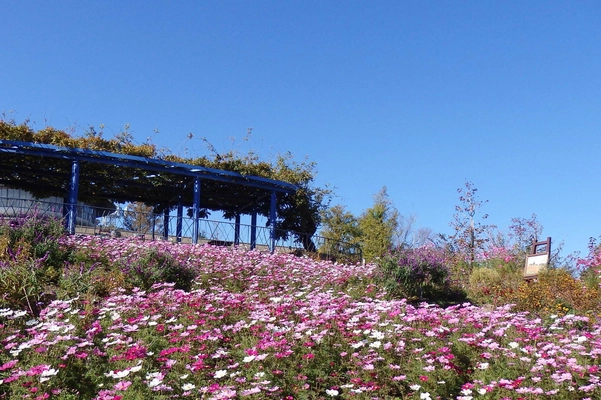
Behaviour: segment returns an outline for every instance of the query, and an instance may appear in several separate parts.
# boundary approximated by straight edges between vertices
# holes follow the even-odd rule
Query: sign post
[[[531,253],[527,256],[524,269],[524,279],[528,280],[537,278],[542,269],[546,268],[549,262],[551,251],[551,237],[547,237],[547,241],[534,242],[531,249]]]

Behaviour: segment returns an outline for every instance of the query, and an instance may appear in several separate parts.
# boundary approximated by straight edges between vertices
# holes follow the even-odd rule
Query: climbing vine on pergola
[[[77,198],[91,205],[106,206],[116,202],[142,202],[155,208],[155,212],[164,212],[182,205],[189,207],[199,216],[204,216],[213,211],[221,211],[225,218],[232,219],[241,214],[260,215],[268,218],[269,224],[277,225],[277,239],[296,231],[297,239],[309,250],[312,246],[311,238],[320,223],[320,212],[330,191],[313,187],[312,183],[315,173],[313,163],[293,163],[290,157],[281,156],[273,163],[262,161],[252,153],[240,158],[233,152],[195,158],[183,158],[158,149],[153,143],[134,144],[131,135],[124,133],[107,140],[92,129],[81,137],[75,137],[63,131],[50,128],[35,131],[25,124],[20,125],[0,120],[0,184],[26,190],[38,197],[57,196],[68,198],[72,193],[74,168],[77,167]],[[201,183],[202,188],[194,188]]]

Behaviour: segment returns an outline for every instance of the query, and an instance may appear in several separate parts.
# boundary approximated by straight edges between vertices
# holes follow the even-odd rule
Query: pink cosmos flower
[[[30,368],[26,373],[27,376],[31,376],[40,375],[45,371],[50,369],[50,366],[45,364],[41,364]]]
[[[242,396],[249,396],[261,392],[261,390],[259,387],[255,387],[250,389],[240,392],[241,397]]]
[[[123,391],[127,389],[132,383],[131,381],[121,381],[114,385],[114,389],[116,390]]]
[[[1,366],[0,367],[0,371],[4,371],[8,369],[10,369],[16,365],[18,361],[16,360],[12,360],[6,363]]]

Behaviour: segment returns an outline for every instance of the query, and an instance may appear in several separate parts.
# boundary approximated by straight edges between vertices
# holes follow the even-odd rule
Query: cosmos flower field
[[[590,399],[601,398],[601,325],[583,316],[572,315],[544,317],[514,312],[511,305],[495,308],[463,304],[444,308],[427,304],[412,305],[403,299],[390,299],[376,283],[377,265],[345,265],[282,254],[273,255],[231,248],[75,236],[62,239],[61,245],[86,250],[90,256],[127,266],[149,248],[169,254],[198,274],[190,291],[175,289],[173,284],[156,284],[148,290],[118,289],[103,298],[76,297],[50,302],[35,319],[25,310],[0,308],[0,399],[152,399],[173,398],[230,399],[244,398],[305,399]]]

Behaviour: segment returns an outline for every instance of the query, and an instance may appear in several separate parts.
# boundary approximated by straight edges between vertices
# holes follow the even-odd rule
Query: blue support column
[[[271,230],[270,235],[270,244],[269,249],[272,254],[275,252],[276,240],[276,199],[277,199],[275,190],[271,192],[270,210],[270,226]]]
[[[69,197],[67,207],[67,232],[71,235],[75,234],[76,221],[77,213],[78,191],[79,181],[79,161],[73,161],[72,166],[70,188]]]
[[[192,239],[192,243],[197,244],[199,236],[199,212],[200,206],[201,184],[200,180],[197,176],[194,181],[193,206],[193,226]]]
[[[163,239],[167,241],[169,238],[169,213],[170,211],[168,206],[164,211],[163,218]]]
[[[153,208],[152,221],[152,232],[151,230],[152,235],[152,239],[154,242],[155,238],[156,226],[157,220],[155,212],[154,212],[155,210]]]
[[[256,248],[256,243],[257,213],[256,211],[253,211],[251,215],[251,222],[250,243],[250,249],[253,250]]]
[[[177,243],[181,243],[182,239],[182,233],[183,211],[183,205],[180,197],[178,200],[177,209],[176,231],[176,239]]]
[[[62,210],[63,224],[65,231],[66,233],[68,229],[68,225],[69,205],[68,207],[69,201],[69,193],[68,193],[64,196],[63,201],[63,208]]]
[[[240,244],[240,226],[241,222],[240,215],[238,212],[235,217],[235,222],[234,241],[234,245],[237,246]]]

